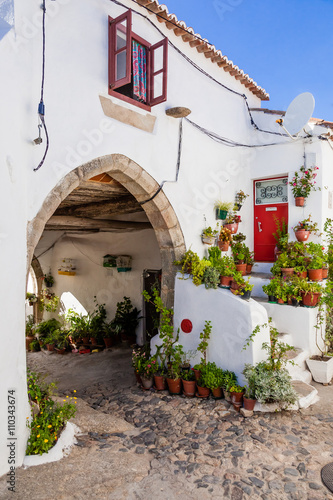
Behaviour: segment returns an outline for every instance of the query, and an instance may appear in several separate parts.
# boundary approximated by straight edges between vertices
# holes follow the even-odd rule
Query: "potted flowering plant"
[[[304,206],[305,199],[309,196],[312,190],[321,189],[315,187],[316,182],[315,180],[317,173],[318,167],[305,168],[305,166],[301,166],[299,171],[296,171],[294,176],[289,183],[291,185],[293,194],[295,199],[296,206]]]
[[[141,377],[142,385],[144,389],[149,390],[153,385],[153,378],[158,369],[158,364],[156,360],[156,358],[152,357],[146,360],[143,364],[142,368]]]
[[[222,227],[219,234],[218,245],[219,249],[222,251],[228,251],[230,244],[232,240],[232,232],[229,228],[225,227]]]
[[[221,286],[229,288],[230,287],[230,283],[236,270],[236,267],[233,258],[228,256],[223,256],[220,260],[217,267],[220,273],[220,282]]]
[[[145,348],[140,347],[136,349],[133,349],[132,354],[132,366],[134,369],[134,373],[137,381],[140,385],[142,383],[141,376],[144,370],[144,367],[148,357],[147,356],[145,350]]]
[[[227,218],[226,216],[224,227],[228,229],[233,233],[231,234],[236,234],[238,230],[238,225],[241,221],[241,217],[238,215],[234,213],[228,213]]]
[[[201,238],[202,236],[202,241],[204,244],[213,245],[215,241],[217,235],[219,231],[218,226],[218,224],[216,228],[217,229],[212,229],[212,227],[210,226],[202,231]]]
[[[235,201],[234,210],[240,210],[244,202],[249,195],[245,194],[243,190],[241,190],[237,192],[235,196]]]
[[[303,220],[298,222],[293,228],[295,233],[296,239],[301,242],[307,241],[308,238],[311,232],[315,234],[319,233],[318,232],[318,225],[317,223],[312,221],[311,219],[311,215],[310,213],[309,217]]]

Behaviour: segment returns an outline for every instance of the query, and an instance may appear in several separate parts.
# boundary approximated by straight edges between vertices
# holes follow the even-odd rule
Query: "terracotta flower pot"
[[[294,274],[294,268],[281,268],[282,276],[290,276]]]
[[[313,293],[313,294],[309,292],[301,292],[302,300],[303,305],[305,306],[312,307],[316,307],[318,303],[321,293]]]
[[[89,344],[89,337],[82,337],[82,342],[85,344]]]
[[[54,344],[46,344],[47,350],[50,351],[54,351],[54,346],[55,348]]]
[[[103,338],[104,344],[105,342],[105,347],[108,348],[112,347],[113,343],[113,339],[111,338]]]
[[[286,302],[282,299],[278,298],[277,301],[278,304],[283,304]]]
[[[308,276],[310,281],[321,281],[323,277],[322,274],[322,269],[308,269]]]
[[[246,273],[246,265],[247,267],[246,263],[242,264],[236,264],[236,270],[240,272],[241,272],[241,273],[243,277]]]
[[[230,286],[231,290],[235,291],[240,289],[240,285],[235,281],[233,280],[232,279],[231,284]]]
[[[256,399],[245,398],[247,397],[243,396],[243,397],[243,405],[244,409],[251,411],[253,411],[256,401]]]
[[[67,348],[64,348],[60,349],[56,349],[57,354],[63,355],[64,353],[65,355],[66,349]]]
[[[210,389],[204,387],[200,387],[198,384],[197,387],[199,396],[204,397],[208,397],[210,393]]]
[[[140,374],[135,370],[134,369],[134,373],[136,378],[137,384],[138,382],[141,386],[142,384],[142,382]]]
[[[193,369],[195,376],[195,381],[197,382],[199,379],[201,375],[201,374],[200,370],[194,369]]]
[[[295,205],[301,207],[303,207],[305,202],[305,198],[303,197],[295,197]]]
[[[326,279],[328,276],[328,268],[323,268],[322,271],[322,279]]]
[[[307,271],[301,271],[303,272],[298,272],[297,274],[299,277],[304,279],[307,278]]]
[[[153,377],[147,378],[146,377],[141,375],[142,385],[145,388],[143,389],[149,390],[153,385]]]
[[[214,398],[222,398],[223,396],[222,388],[214,388],[216,389],[212,389],[212,394]]]
[[[231,224],[225,224],[224,227],[225,228],[230,230],[232,234],[236,234],[238,230],[238,223],[233,223]]]
[[[246,274],[250,274],[252,271],[253,265],[251,264],[247,264],[246,267]]]
[[[242,391],[241,393],[235,392],[231,392],[230,394],[231,398],[231,402],[234,404],[242,404],[243,400],[243,396],[244,394]]]
[[[220,276],[220,282],[221,286],[231,287],[230,286],[232,280],[232,277],[228,276]]]
[[[297,240],[301,242],[307,241],[311,232],[303,229],[295,231],[295,235]]]
[[[196,382],[194,381],[190,381],[182,380],[183,387],[184,391],[184,394],[189,397],[194,397],[196,392]]]
[[[221,251],[227,251],[229,250],[230,242],[228,242],[218,241],[218,246]]]
[[[156,390],[161,391],[166,390],[166,381],[164,376],[156,375],[154,375],[154,385],[156,389]]]
[[[29,336],[31,335],[27,336],[26,337],[26,350],[29,351],[30,349],[30,343],[34,340],[34,336]]]
[[[175,379],[166,378],[170,394],[174,394],[177,395],[181,393],[181,378]]]
[[[97,341],[96,338],[92,337],[90,339],[92,345],[97,345]]]

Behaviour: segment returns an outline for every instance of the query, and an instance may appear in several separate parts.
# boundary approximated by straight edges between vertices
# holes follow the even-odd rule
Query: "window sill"
[[[156,120],[156,116],[155,116],[150,113],[145,114],[141,112],[130,109],[124,104],[119,103],[115,103],[110,97],[106,97],[102,95],[99,95],[100,102],[104,113],[107,117],[111,118],[123,123],[134,127],[150,133],[153,133]],[[118,97],[118,95],[114,97]]]
[[[138,107],[147,111],[151,112],[151,106],[145,104],[138,101],[134,99],[124,95],[118,92],[111,90],[108,91],[109,95],[133,105],[134,106]]]

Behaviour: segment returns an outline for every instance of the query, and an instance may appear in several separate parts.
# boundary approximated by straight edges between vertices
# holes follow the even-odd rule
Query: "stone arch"
[[[33,220],[28,222],[27,233],[27,248],[28,270],[32,259],[35,248],[43,232],[46,223],[53,214],[59,205],[75,188],[79,187],[81,181],[85,181],[101,173],[107,173],[121,184],[140,202],[150,198],[159,189],[159,185],[154,178],[135,162],[122,154],[110,154],[96,159],[76,168],[63,177],[46,197],[41,208]],[[172,261],[180,258],[185,251],[184,237],[174,210],[162,189],[155,198],[142,206],[154,230],[159,245],[162,264],[162,298],[167,307],[172,307],[174,300],[174,284],[176,271]]]

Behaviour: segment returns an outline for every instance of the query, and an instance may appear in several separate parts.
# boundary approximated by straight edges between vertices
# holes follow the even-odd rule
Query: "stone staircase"
[[[298,408],[304,408],[318,401],[317,390],[311,386],[312,376],[306,365],[306,359],[316,351],[316,347],[312,331],[309,331],[309,325],[315,324],[315,313],[314,309],[296,308],[287,305],[271,304],[267,303],[267,295],[262,291],[262,286],[269,283],[271,276],[270,269],[274,263],[268,262],[254,263],[253,270],[250,276],[250,283],[254,285],[252,292],[252,298],[265,307],[269,317],[272,317],[273,323],[280,333],[279,337],[280,341],[295,347],[295,351],[288,352],[288,359],[293,362],[287,364],[287,369],[293,380],[293,384],[300,396],[298,403]],[[308,336],[302,333],[307,330]],[[271,411],[269,410],[261,409],[261,411]]]

